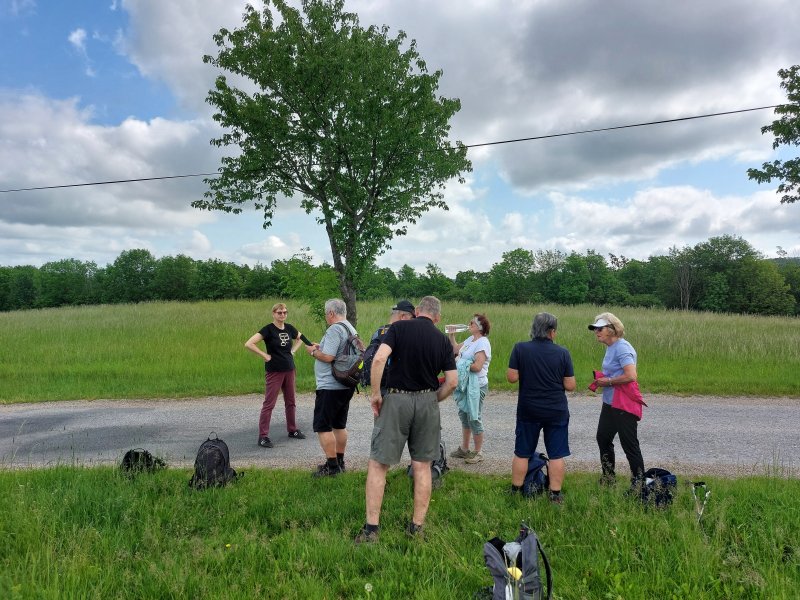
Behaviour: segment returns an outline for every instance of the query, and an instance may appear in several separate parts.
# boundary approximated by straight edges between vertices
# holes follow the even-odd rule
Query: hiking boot
[[[561,505],[563,504],[564,500],[563,496],[560,491],[556,492],[550,491],[549,494],[549,499],[552,504]]]
[[[271,438],[264,436],[266,437],[261,437],[258,442],[258,446],[265,448],[273,448],[274,446],[273,442],[269,439]]]
[[[408,521],[405,531],[406,535],[412,538],[419,539],[424,539],[423,525],[417,525],[412,521]]]
[[[288,437],[294,439],[303,440],[301,439],[306,439],[306,437],[300,430],[296,430],[288,433]]]
[[[338,465],[334,467],[329,466],[327,463],[324,463],[320,465],[319,464],[316,470],[312,472],[312,477],[316,478],[325,477],[331,477],[336,476],[342,473],[341,469]]]
[[[368,531],[364,526],[354,539],[354,543],[357,545],[364,544],[369,544],[377,542],[379,538],[379,531]]]
[[[464,459],[468,458],[474,454],[468,450],[464,450],[459,446],[456,450],[452,451],[449,456],[452,458],[457,458]]]
[[[344,473],[346,470],[345,463],[344,459],[338,459],[338,464],[341,472]]]
[[[474,453],[469,457],[465,459],[465,463],[470,464],[476,464],[481,462],[484,460],[484,456],[482,452],[477,452],[479,453]]]

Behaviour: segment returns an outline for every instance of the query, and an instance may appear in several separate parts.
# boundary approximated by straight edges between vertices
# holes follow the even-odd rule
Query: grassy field
[[[513,540],[522,519],[537,531],[553,565],[555,598],[566,599],[764,599],[800,597],[800,481],[768,477],[734,480],[707,480],[712,495],[700,523],[689,488],[683,483],[674,504],[666,510],[647,509],[622,497],[622,489],[599,489],[594,476],[570,474],[565,487],[566,503],[558,508],[542,497],[530,501],[506,494],[507,479],[452,472],[434,493],[424,542],[406,538],[402,531],[411,509],[410,484],[403,471],[390,471],[379,543],[358,548],[351,541],[363,521],[364,473],[351,473],[332,480],[311,480],[306,472],[254,470],[230,487],[197,492],[187,488],[188,471],[171,469],[129,481],[112,468],[58,468],[28,471],[0,471],[0,536],[0,590],[6,598],[66,599],[75,598],[369,598],[468,599],[492,581],[482,559],[482,543],[494,536]]]
[[[151,303],[135,305],[97,306],[0,313],[0,403],[74,399],[183,397],[263,392],[263,365],[243,347],[244,341],[269,321],[272,301],[226,301],[201,303]],[[626,325],[626,337],[638,351],[640,383],[644,391],[688,395],[797,396],[800,391],[800,318],[738,316],[645,309],[612,309]],[[559,317],[558,342],[571,350],[580,388],[588,386],[591,369],[600,367],[604,349],[585,327],[601,309],[587,305],[570,307],[542,305],[526,306],[490,305],[481,307],[445,302],[443,322],[466,322],[474,311],[486,312],[493,324],[489,338],[494,352],[489,381],[492,389],[510,388],[503,379],[513,343],[528,339],[533,314],[545,309]],[[365,339],[387,319],[390,301],[359,304],[359,331]],[[289,320],[316,342],[322,336],[324,326],[313,321],[304,306],[291,304]],[[298,390],[311,391],[314,387],[312,360],[301,351],[298,355]]]

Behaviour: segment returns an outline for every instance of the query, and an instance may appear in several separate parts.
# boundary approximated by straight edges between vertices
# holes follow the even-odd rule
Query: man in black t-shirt
[[[249,351],[263,358],[265,366],[265,396],[260,415],[258,445],[265,448],[272,448],[274,444],[269,437],[271,416],[279,395],[282,390],[284,398],[288,436],[293,439],[305,439],[305,435],[296,426],[295,378],[295,367],[293,356],[300,344],[302,334],[292,325],[286,322],[288,312],[285,304],[277,303],[272,308],[273,322],[263,327],[244,344]],[[261,350],[257,343],[264,341],[266,352]]]
[[[429,296],[423,298],[416,307],[416,319],[396,322],[389,329],[373,360],[370,377],[372,381],[381,381],[387,361],[391,356],[391,365],[386,382],[385,397],[379,386],[371,386],[371,404],[375,418],[366,486],[366,523],[356,538],[356,543],[377,541],[381,507],[389,466],[399,462],[406,443],[411,457],[414,482],[414,505],[413,516],[407,527],[407,534],[420,535],[429,506],[432,482],[430,464],[439,456],[440,424],[439,403],[452,393],[457,383],[457,374],[452,346],[446,336],[435,327],[441,316],[441,303],[436,297]],[[444,382],[440,385],[438,375],[444,372]]]

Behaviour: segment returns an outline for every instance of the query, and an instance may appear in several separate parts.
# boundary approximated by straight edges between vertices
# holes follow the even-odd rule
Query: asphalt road
[[[273,450],[257,447],[257,424],[262,397],[257,395],[171,400],[77,401],[8,405],[0,405],[0,468],[26,468],[66,464],[87,466],[118,463],[126,450],[141,446],[164,458],[171,467],[191,466],[200,443],[213,431],[230,445],[233,467],[313,468],[323,457],[311,425],[313,395],[298,396],[298,425],[308,436],[305,441],[287,438],[281,397],[273,415],[271,437],[275,443]],[[649,405],[638,430],[646,467],[660,466],[682,475],[719,475],[732,476],[773,473],[782,476],[800,477],[800,398],[746,398],[646,396]],[[513,447],[516,395],[490,392],[483,411],[486,430],[485,461],[478,465],[465,465],[461,460],[450,459],[451,467],[478,472],[509,473]],[[570,443],[572,455],[568,460],[568,470],[600,470],[594,437],[599,411],[598,397],[574,393],[570,397]],[[366,396],[359,396],[351,403],[347,460],[350,470],[366,468],[373,419]],[[452,398],[442,403],[443,436],[450,450],[460,442],[460,425]],[[625,473],[626,458],[617,444],[618,473]]]

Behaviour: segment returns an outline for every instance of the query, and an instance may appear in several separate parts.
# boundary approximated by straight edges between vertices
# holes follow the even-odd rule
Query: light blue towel
[[[470,366],[474,363],[474,358],[462,358],[457,361],[456,365],[458,374],[458,382],[454,394],[454,398],[457,404],[459,410],[467,414],[470,421],[477,420],[479,416],[480,390],[477,373],[470,371]]]

